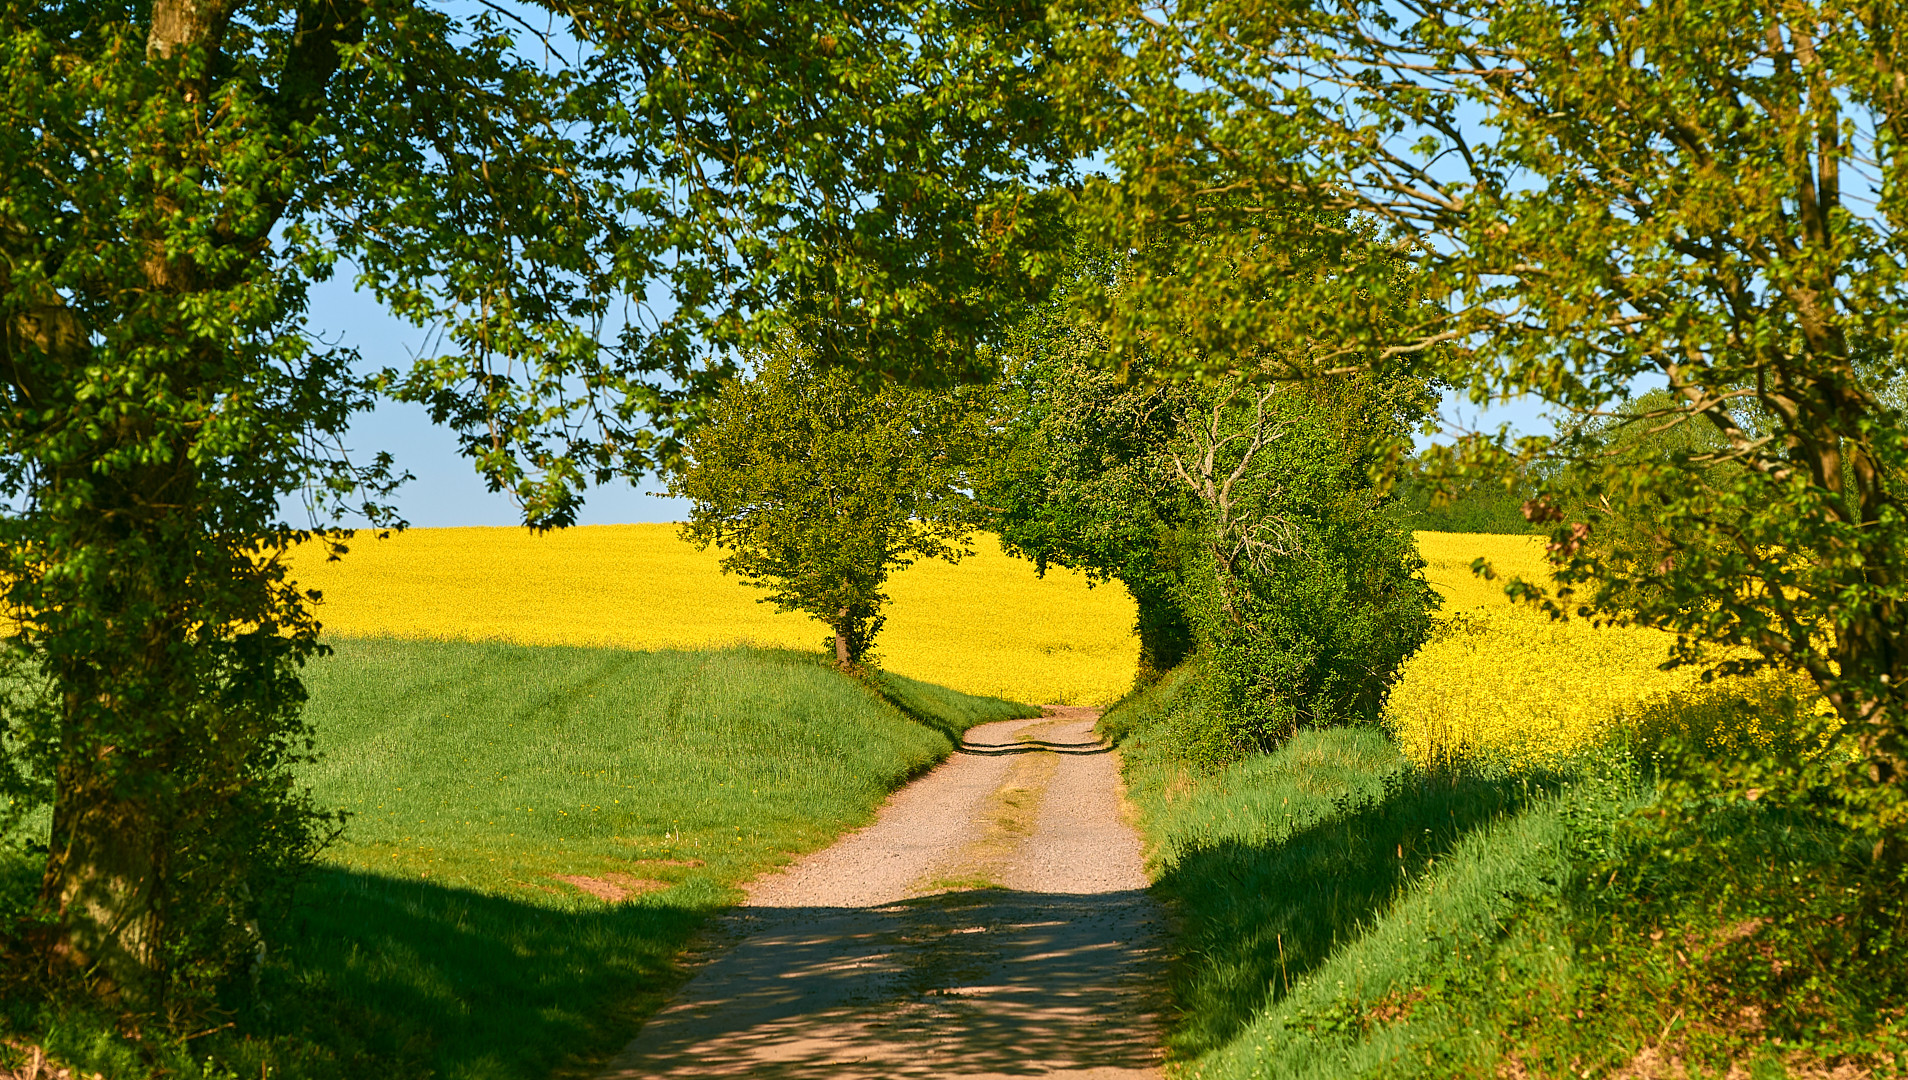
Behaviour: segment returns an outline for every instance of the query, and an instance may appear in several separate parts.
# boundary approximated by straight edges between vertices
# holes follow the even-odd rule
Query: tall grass
[[[1898,960],[1908,927],[1897,910],[1869,911],[1857,858],[1838,831],[1812,815],[1737,799],[1729,805],[1666,806],[1645,764],[1610,746],[1542,770],[1468,761],[1419,767],[1378,729],[1305,730],[1275,752],[1211,772],[1184,765],[1174,742],[1175,713],[1198,699],[1194,667],[1127,699],[1101,722],[1121,742],[1130,793],[1148,840],[1151,870],[1182,922],[1168,1047],[1183,1075],[1203,1079],[1560,1076],[1898,1076],[1908,1063],[1907,970]]]
[[[307,672],[322,760],[304,773],[319,803],[351,814],[287,923],[266,929],[270,951],[256,990],[241,987],[229,1003],[237,1032],[218,1031],[183,1048],[160,1041],[129,1045],[105,1019],[15,1004],[12,1025],[40,1036],[57,1056],[114,1077],[268,1075],[286,1080],[404,1076],[459,1080],[512,1080],[588,1071],[627,1039],[676,982],[675,957],[707,915],[733,900],[735,884],[868,820],[888,791],[943,756],[973,723],[1035,714],[1029,707],[900,680],[886,680],[907,711],[805,655],[758,650],[664,653],[447,642],[345,641]],[[22,897],[32,861],[16,855],[8,864],[13,897]],[[618,903],[599,898],[606,886],[628,895]]]

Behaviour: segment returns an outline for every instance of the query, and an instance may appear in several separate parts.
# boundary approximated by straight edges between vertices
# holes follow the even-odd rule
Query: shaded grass
[[[734,900],[736,884],[869,820],[887,792],[947,754],[962,731],[978,722],[1032,714],[1029,707],[900,680],[908,712],[806,655],[760,650],[667,653],[470,643],[348,640],[306,672],[322,759],[303,773],[319,803],[352,814],[287,922],[267,931],[273,950],[256,991],[242,987],[230,1000],[235,1027],[181,1046],[116,1039],[103,1019],[41,1005],[13,1007],[12,1026],[40,1036],[62,1059],[115,1076],[271,1076],[314,1080],[379,1075],[494,1080],[587,1073],[621,1046],[677,982],[674,959],[708,915]],[[637,890],[623,903],[604,902],[558,877],[587,877]],[[22,879],[34,860],[17,850],[0,877]]]
[[[1819,820],[1745,801],[1687,807],[1689,825],[1637,813],[1663,813],[1656,780],[1616,749],[1576,760],[1560,773],[1416,769],[1377,730],[1305,731],[1275,752],[1207,773],[1181,765],[1172,746],[1175,699],[1191,690],[1196,673],[1131,697],[1103,720],[1103,729],[1122,734],[1128,783],[1148,838],[1152,871],[1182,917],[1168,1049],[1183,1075],[1218,1080],[1249,1077],[1756,1076],[1901,1075],[1908,1062],[1908,971],[1898,961],[1899,930],[1856,931],[1862,907],[1847,850]]]
[[[1320,1075],[1358,1075],[1338,1068],[1362,1059],[1374,1065],[1391,1053],[1352,1036],[1341,1014],[1361,1016],[1390,994],[1400,999],[1437,978],[1453,949],[1478,951],[1501,911],[1504,889],[1532,869],[1524,855],[1555,840],[1539,822],[1535,836],[1497,837],[1505,828],[1538,823],[1542,816],[1519,812],[1549,799],[1544,789],[1461,774],[1430,776],[1412,769],[1381,732],[1370,729],[1304,731],[1280,750],[1209,774],[1188,770],[1142,728],[1123,746],[1130,788],[1145,825],[1158,887],[1180,913],[1182,928],[1172,987],[1178,1014],[1167,1039],[1174,1058],[1196,1063],[1202,1076],[1306,1075],[1320,1053],[1338,1063]]]
[[[1177,696],[1191,691],[1195,673],[1131,698],[1102,721],[1105,729],[1120,735],[1130,791],[1139,810],[1158,887],[1180,913],[1181,935],[1172,977],[1176,1016],[1168,1034],[1169,1053],[1198,1077],[1420,1075],[1433,1070],[1423,1054],[1485,1067],[1495,1053],[1491,1038],[1478,1045],[1455,1015],[1428,1003],[1463,996],[1498,954],[1509,914],[1558,876],[1564,836],[1557,814],[1555,784],[1458,772],[1430,775],[1411,766],[1381,731],[1366,728],[1305,731],[1278,750],[1213,772],[1188,769],[1173,753],[1171,716]]]

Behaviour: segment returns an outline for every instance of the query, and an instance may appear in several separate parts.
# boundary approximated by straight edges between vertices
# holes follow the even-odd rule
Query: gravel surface
[[[1157,1077],[1166,921],[1146,889],[1139,837],[1122,817],[1117,755],[1093,737],[1094,710],[1054,707],[1047,717],[975,727],[949,761],[891,797],[874,824],[748,887],[749,901],[721,930],[726,942],[610,1066],[603,1080],[704,1077],[815,1078],[1059,1076],[1092,1080]]]

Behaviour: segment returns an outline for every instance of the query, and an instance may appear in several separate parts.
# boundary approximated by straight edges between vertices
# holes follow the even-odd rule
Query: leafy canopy
[[[1675,555],[1648,567],[1648,597],[1631,590],[1635,565],[1601,565],[1580,542],[1599,520],[1555,521],[1562,587],[1550,598],[1559,612],[1615,611],[1680,634],[1682,660],[1714,663],[1716,647],[1747,647],[1753,660],[1808,672],[1846,723],[1867,782],[1899,793],[1908,779],[1908,608],[1903,608],[1908,529],[1899,477],[1908,461],[1908,425],[1887,394],[1908,338],[1903,151],[1908,109],[1898,64],[1908,15],[1895,4],[1568,4],[1466,0],[1277,5],[1211,0],[1147,9],[1083,0],[1059,6],[1074,95],[1119,177],[1090,186],[1081,202],[1091,232],[1111,246],[1137,248],[1192,221],[1250,219],[1251,229],[1216,229],[1198,243],[1174,241],[1177,260],[1131,286],[1137,301],[1118,308],[1109,341],[1127,351],[1167,334],[1187,343],[1185,366],[1256,343],[1340,343],[1286,355],[1312,370],[1418,355],[1475,400],[1527,393],[1586,417],[1615,411],[1641,378],[1654,379],[1668,395],[1626,423],[1708,428],[1716,445],[1686,454],[1596,453],[1571,440],[1472,441],[1450,456],[1452,469],[1498,468],[1510,455],[1582,457],[1613,499],[1652,499]],[[1332,276],[1289,272],[1291,250],[1334,251]],[[1896,798],[1871,821],[1890,831],[1908,822],[1908,798]],[[1411,274],[1389,273],[1392,257],[1408,258]]]
[[[671,493],[693,500],[691,519],[681,529],[686,540],[725,549],[722,568],[763,589],[778,611],[802,611],[832,627],[837,662],[847,669],[861,665],[884,620],[888,575],[922,558],[958,561],[976,519],[969,476],[985,430],[977,389],[921,390],[882,381],[871,386],[845,369],[822,365],[812,349],[792,338],[764,356],[751,376],[727,382],[706,423],[691,436],[685,468],[671,482]]]
[[[1040,9],[1018,3],[626,3],[586,8],[482,5],[466,15],[410,0],[159,0],[139,4],[0,0],[0,578],[13,625],[5,659],[25,680],[0,707],[0,781],[27,806],[53,802],[53,838],[42,897],[52,924],[41,959],[140,1012],[171,1011],[258,954],[260,911],[310,849],[319,818],[289,780],[308,743],[297,669],[319,646],[310,600],[286,577],[283,550],[315,533],[337,545],[354,516],[389,526],[396,463],[345,446],[350,419],[384,395],[421,402],[538,528],[572,523],[586,486],[674,461],[681,436],[741,353],[793,317],[816,326],[822,353],[927,384],[967,375],[966,358],[1044,274],[1046,182],[1072,158],[1068,131],[1036,92],[1051,46]],[[434,350],[405,369],[373,373],[307,323],[307,288],[343,266],[395,314],[434,329]],[[279,508],[300,497],[310,515],[294,525]]]

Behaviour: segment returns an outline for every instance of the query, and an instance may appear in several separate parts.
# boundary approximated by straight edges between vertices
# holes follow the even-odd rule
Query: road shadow
[[[1100,742],[1063,743],[1037,739],[998,744],[964,741],[955,747],[955,753],[977,756],[1010,756],[1042,752],[1049,752],[1069,756],[1092,756],[1110,753],[1114,749],[1110,745]]]
[[[875,908],[807,907],[747,909],[729,917],[739,941],[709,961],[604,1074],[604,1080],[701,1077],[820,1078],[1047,1075],[1090,1070],[1097,1076],[1152,1075],[1158,1064],[1167,936],[1156,900],[1141,890],[1075,896],[994,889],[952,893]]]

